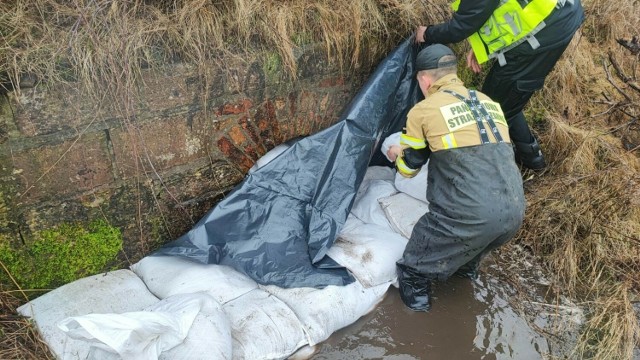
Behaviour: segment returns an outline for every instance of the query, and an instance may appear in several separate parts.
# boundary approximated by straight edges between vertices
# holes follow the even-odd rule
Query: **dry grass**
[[[4,285],[0,284],[0,359],[19,359],[32,360],[54,359],[47,346],[44,342],[33,324],[27,319],[21,316],[17,315],[17,307],[27,299],[26,293],[19,291],[4,291]]]
[[[0,359],[32,359],[37,360],[54,358],[33,324],[27,319],[17,314],[17,308],[20,304],[28,301],[29,297],[20,287],[16,282],[12,275],[4,264],[0,261],[0,271],[7,274],[15,286],[10,286],[0,283]]]
[[[16,308],[20,303],[19,299],[15,298],[11,293],[4,292],[0,292],[0,358],[5,359],[31,359],[36,360],[53,359],[45,343],[44,343],[33,325],[26,319],[16,315]]]
[[[231,52],[248,56],[251,52],[262,49],[276,50],[293,79],[296,75],[296,48],[311,43],[323,43],[329,59],[347,67],[357,67],[374,63],[419,23],[444,17],[443,4],[437,12],[427,11],[427,4],[418,0],[357,0],[351,1],[329,0],[170,0],[148,1],[138,0],[122,1],[100,0],[13,0],[0,4],[0,72],[16,89],[25,75],[45,81],[50,86],[74,80],[84,90],[101,98],[107,93],[120,102],[130,103],[136,95],[136,86],[140,86],[140,69],[178,60],[197,65],[204,77],[208,74],[209,61]]]
[[[551,172],[540,178],[530,187],[528,212],[520,239],[531,247],[543,260],[561,291],[583,302],[590,316],[575,353],[575,358],[616,359],[630,359],[640,336],[640,327],[629,299],[631,293],[637,293],[640,288],[640,223],[640,205],[638,201],[640,178],[640,163],[637,157],[622,150],[618,140],[593,130],[582,130],[567,124],[563,119],[549,117],[549,128],[542,140],[553,163]]]
[[[584,2],[587,13],[587,20],[549,79],[545,89],[533,105],[545,109],[546,115],[540,135],[546,156],[552,162],[549,171],[529,184],[527,216],[519,240],[528,245],[541,257],[550,274],[554,274],[558,290],[581,302],[589,315],[577,346],[569,357],[579,359],[632,359],[634,347],[640,345],[640,324],[630,301],[640,290],[640,162],[636,152],[626,150],[620,140],[620,128],[628,129],[640,117],[640,94],[623,82],[613,69],[607,53],[612,51],[621,68],[629,75],[637,74],[638,59],[616,44],[616,38],[630,38],[637,33],[640,23],[636,5],[631,1],[612,2],[596,0]],[[605,66],[611,75],[607,76]]]
[[[29,74],[49,86],[70,82],[99,99],[110,98],[124,113],[133,109],[141,82],[139,69],[159,66],[167,62],[182,61],[196,65],[205,79],[208,74],[208,64],[229,53],[251,56],[261,50],[276,51],[292,79],[296,77],[296,57],[299,47],[317,43],[323,44],[329,60],[349,69],[373,64],[418,24],[433,23],[447,16],[446,1],[390,0],[218,0],[113,1],[109,0],[13,0],[0,3],[0,76],[15,87]],[[531,106],[542,114],[540,138],[550,165],[546,173],[528,182],[528,212],[519,240],[535,251],[554,278],[558,291],[569,295],[588,310],[588,320],[572,358],[630,359],[640,337],[640,327],[631,305],[631,298],[640,291],[640,167],[637,150],[630,152],[621,147],[618,128],[640,117],[640,95],[615,77],[618,88],[632,96],[627,100],[606,76],[607,51],[612,50],[621,67],[630,76],[638,75],[638,58],[626,53],[614,40],[638,35],[640,27],[637,4],[632,1],[583,0],[588,15],[585,23],[547,81],[544,91],[533,99]],[[1,319],[4,334],[0,348],[0,358],[45,358],[41,345],[24,321],[4,315]],[[13,314],[16,299],[3,292],[0,298],[4,314]],[[4,353],[18,347],[24,348],[25,353]]]

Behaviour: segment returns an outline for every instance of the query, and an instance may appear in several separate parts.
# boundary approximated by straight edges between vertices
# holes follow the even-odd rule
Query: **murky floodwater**
[[[333,334],[331,338],[318,346],[318,352],[311,358],[316,360],[325,359],[454,359],[458,360],[475,359],[540,359],[551,351],[544,337],[534,331],[509,303],[509,286],[502,283],[489,272],[483,272],[477,281],[453,277],[448,282],[438,284],[434,289],[433,308],[427,313],[413,312],[404,307],[397,289],[392,287],[377,308],[354,324]]]

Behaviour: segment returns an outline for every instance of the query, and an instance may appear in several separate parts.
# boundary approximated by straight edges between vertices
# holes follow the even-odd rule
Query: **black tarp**
[[[418,90],[413,68],[417,51],[412,39],[407,39],[380,63],[361,90],[343,112],[339,122],[323,131],[299,140],[272,161],[249,175],[229,195],[210,211],[186,234],[157,251],[154,255],[184,256],[203,263],[228,265],[246,274],[261,284],[271,284],[283,287],[323,287],[329,285],[344,285],[354,281],[348,271],[325,255],[345,222],[368,165],[390,165],[379,150],[381,139],[402,128],[408,111],[418,100]]]

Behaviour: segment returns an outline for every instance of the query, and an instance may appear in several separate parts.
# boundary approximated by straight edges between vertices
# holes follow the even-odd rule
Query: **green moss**
[[[265,79],[267,83],[277,83],[280,77],[283,70],[282,60],[279,54],[275,52],[269,52],[264,55],[262,67],[265,75]]]
[[[107,266],[113,263],[118,253],[122,248],[122,236],[119,229],[111,226],[102,221],[94,221],[87,228],[76,224],[64,224],[52,229],[45,230],[35,234],[30,244],[18,246],[8,241],[7,237],[0,238],[0,260],[23,289],[38,289],[53,288],[72,281],[107,270]],[[2,271],[0,278],[4,284],[11,283],[6,273]]]
[[[304,32],[293,33],[295,34],[291,35],[291,40],[294,44],[298,46],[302,46],[312,44],[314,40],[312,35],[311,33],[307,31],[302,31]]]
[[[169,236],[165,222],[161,215],[155,215],[147,217],[146,221],[149,225],[149,244],[148,246],[150,250],[154,250],[162,246],[165,242],[165,241]]]

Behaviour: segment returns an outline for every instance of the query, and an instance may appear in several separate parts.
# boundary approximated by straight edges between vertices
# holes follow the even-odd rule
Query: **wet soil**
[[[523,293],[501,276],[507,271],[498,264],[486,265],[477,281],[455,277],[435,286],[432,308],[428,313],[413,312],[404,306],[395,287],[390,288],[384,299],[377,308],[354,324],[335,333],[330,339],[319,345],[313,360],[357,359],[454,359],[458,360],[485,359],[547,359],[552,355],[561,356],[570,349],[575,338],[574,330],[581,321],[579,309],[568,306],[548,304],[542,290],[532,285],[541,282],[534,279],[522,279],[529,290],[527,306],[522,306],[523,300],[517,295]]]

